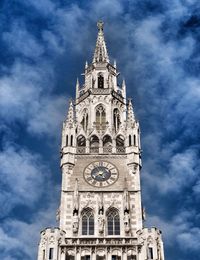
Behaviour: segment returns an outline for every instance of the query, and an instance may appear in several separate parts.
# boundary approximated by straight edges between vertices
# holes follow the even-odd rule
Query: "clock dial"
[[[102,161],[97,161],[90,164],[85,168],[84,173],[84,177],[87,182],[91,185],[98,187],[103,187],[108,186],[112,184],[117,180],[118,176],[118,171],[116,167],[112,164],[108,162]]]

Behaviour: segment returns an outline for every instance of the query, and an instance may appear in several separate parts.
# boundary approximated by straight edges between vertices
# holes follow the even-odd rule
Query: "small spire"
[[[116,62],[116,60],[114,60],[114,62],[113,67],[116,68],[117,67]]]
[[[122,90],[124,98],[126,99],[126,86],[125,79],[123,79],[122,84]]]
[[[88,67],[88,62],[86,61],[85,65],[85,69],[89,68]]]
[[[135,117],[132,104],[132,100],[130,98],[128,101],[127,116],[127,123],[130,124],[134,123],[135,121]]]
[[[69,123],[73,123],[74,121],[74,111],[72,99],[70,101],[67,117],[67,122]]]
[[[77,77],[76,86],[76,99],[80,98],[79,97],[79,81]]]
[[[104,23],[102,21],[98,21],[97,25],[98,29],[98,34],[96,44],[96,46],[93,59],[93,63],[96,62],[108,62],[109,64],[109,59],[106,46],[104,37],[103,28]]]

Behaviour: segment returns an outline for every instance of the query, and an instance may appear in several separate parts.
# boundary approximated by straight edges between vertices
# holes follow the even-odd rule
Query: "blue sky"
[[[49,0],[1,0],[0,5],[1,54],[0,63],[0,166],[0,202],[1,206],[0,219],[0,260],[31,260],[36,259],[40,230],[47,226],[55,226],[55,212],[59,205],[59,194],[61,178],[59,167],[59,150],[62,122],[66,115],[68,99],[74,96],[76,79],[83,72],[85,61],[91,62],[97,34],[96,23],[99,18],[105,21],[105,36],[111,61],[116,60],[122,77],[126,79],[128,96],[133,98],[135,113],[141,124],[143,157],[142,182],[143,198],[147,213],[147,225],[158,226],[163,232],[166,260],[199,260],[200,250],[200,209],[199,205],[200,193],[200,75],[200,2],[192,0],[135,0],[67,1]]]

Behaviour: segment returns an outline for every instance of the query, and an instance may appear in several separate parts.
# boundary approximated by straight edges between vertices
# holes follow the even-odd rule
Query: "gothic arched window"
[[[112,139],[109,135],[105,135],[103,138],[103,146],[106,147],[112,146]]]
[[[133,145],[132,144],[131,135],[129,135],[129,146]]]
[[[100,74],[98,77],[98,88],[104,88],[104,77]]]
[[[118,135],[116,139],[116,146],[119,147],[124,147],[124,137],[122,135]]]
[[[66,137],[66,146],[68,146],[68,134]]]
[[[77,146],[81,147],[85,147],[86,145],[86,139],[83,135],[79,135],[77,138]]]
[[[71,146],[73,146],[73,135],[71,135]]]
[[[119,130],[120,122],[120,113],[118,109],[116,107],[113,112],[113,118],[114,128],[116,132]]]
[[[96,125],[97,129],[105,129],[106,125],[106,113],[104,107],[102,105],[98,105],[96,109]]]
[[[94,216],[93,211],[89,208],[87,208],[83,210],[82,215],[82,235],[94,235]]]
[[[108,211],[107,216],[107,229],[108,235],[120,235],[120,222],[119,213],[117,209],[113,208],[112,208]]]

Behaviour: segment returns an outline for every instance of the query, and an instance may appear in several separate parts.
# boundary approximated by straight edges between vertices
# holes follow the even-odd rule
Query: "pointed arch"
[[[72,134],[70,140],[70,145],[73,146],[73,143],[74,139]]]
[[[77,138],[77,146],[80,147],[85,147],[86,145],[86,140],[85,136],[81,135],[80,134]]]
[[[92,209],[88,207],[82,210],[81,217],[82,231],[82,235],[94,235],[94,214]]]
[[[136,146],[136,135],[133,135],[133,145]]]
[[[99,151],[99,139],[96,135],[92,135],[90,138],[90,152],[93,153],[98,153]]]
[[[112,140],[111,136],[107,134],[107,136],[106,134],[103,138],[103,147],[107,147],[112,146]]]
[[[96,109],[96,128],[99,129],[105,129],[106,125],[106,112],[105,107],[101,104],[100,104],[96,107],[95,111]]]
[[[119,134],[116,138],[116,146],[119,147],[124,147],[124,140],[125,140],[124,136],[120,134],[120,136]]]
[[[112,207],[110,208],[109,208],[106,214],[107,220],[107,234],[110,235],[120,235],[120,218],[118,209],[117,209],[113,207]]]
[[[129,146],[133,145],[132,144],[132,139],[130,134],[129,136]]]

